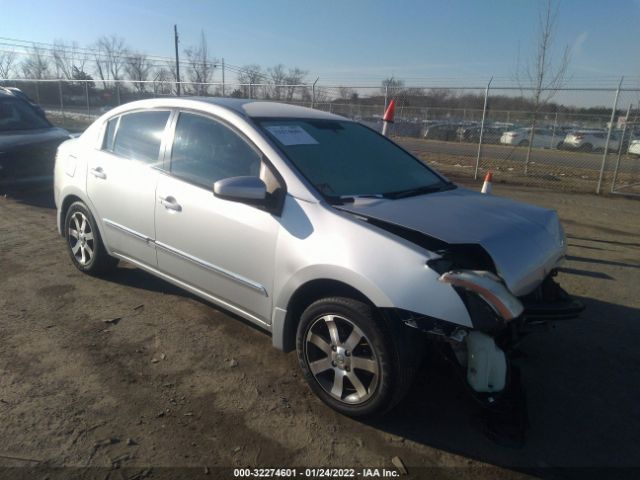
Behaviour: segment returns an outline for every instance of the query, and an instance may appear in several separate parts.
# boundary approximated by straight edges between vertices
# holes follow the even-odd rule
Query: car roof
[[[251,117],[266,117],[307,118],[330,119],[343,120],[343,117],[323,111],[301,106],[276,102],[245,99],[210,97],[191,97],[192,99],[217,105]]]
[[[141,100],[122,105],[118,113],[124,113],[127,109],[142,108],[159,108],[164,107],[187,108],[198,108],[198,103],[202,106],[211,105],[226,109],[240,115],[253,118],[301,118],[352,121],[344,117],[323,111],[300,106],[269,101],[216,97],[197,97],[179,97]]]

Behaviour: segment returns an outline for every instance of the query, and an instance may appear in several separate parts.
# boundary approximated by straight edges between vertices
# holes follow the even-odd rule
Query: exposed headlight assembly
[[[497,276],[490,272],[485,271],[465,270],[458,270],[444,273],[439,278],[440,281],[473,292],[483,299],[496,313],[506,321],[511,320],[521,315],[524,309],[522,304],[514,295],[510,293]]]

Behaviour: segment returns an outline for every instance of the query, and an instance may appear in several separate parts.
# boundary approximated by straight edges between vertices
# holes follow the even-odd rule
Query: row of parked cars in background
[[[606,146],[608,132],[606,130],[584,129],[563,126],[554,128],[540,127],[535,128],[532,145],[536,148],[542,148],[572,150],[588,152],[603,152]],[[452,141],[475,143],[480,142],[481,126],[476,123],[434,123],[425,128],[422,136],[429,140]],[[531,140],[531,128],[517,126],[513,124],[491,124],[485,125],[482,135],[483,143],[527,147]],[[630,154],[640,155],[640,130],[628,129],[623,142],[621,131],[614,130],[609,141],[609,151],[617,152],[622,145],[623,150],[627,148]]]

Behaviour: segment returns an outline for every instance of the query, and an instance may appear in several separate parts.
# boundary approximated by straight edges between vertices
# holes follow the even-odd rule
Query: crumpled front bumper
[[[497,337],[505,330],[518,330],[528,325],[579,317],[585,306],[570,295],[555,282],[556,270],[552,271],[534,291],[525,296],[516,297],[501,283],[499,278],[492,273],[467,270],[460,270],[443,273],[440,280],[451,285],[460,296],[468,311],[472,322],[472,329]],[[396,310],[405,325],[415,328],[425,333],[448,336],[455,335],[456,329],[469,329],[442,319],[437,319],[414,312]]]

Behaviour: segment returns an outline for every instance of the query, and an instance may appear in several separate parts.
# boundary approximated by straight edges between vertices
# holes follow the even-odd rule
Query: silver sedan
[[[404,396],[429,338],[452,353],[474,393],[492,402],[508,385],[507,345],[525,324],[575,316],[581,309],[552,279],[566,251],[564,234],[555,212],[468,190],[455,185],[378,132],[342,117],[302,107],[250,100],[178,98],[147,100],[123,105],[99,117],[82,135],[59,146],[55,171],[55,196],[60,234],[65,238],[71,261],[80,271],[90,274],[105,273],[121,259],[183,288],[258,325],[271,334],[274,346],[284,351],[296,350],[302,370],[312,390],[327,404],[346,415],[361,416],[387,411]]]

